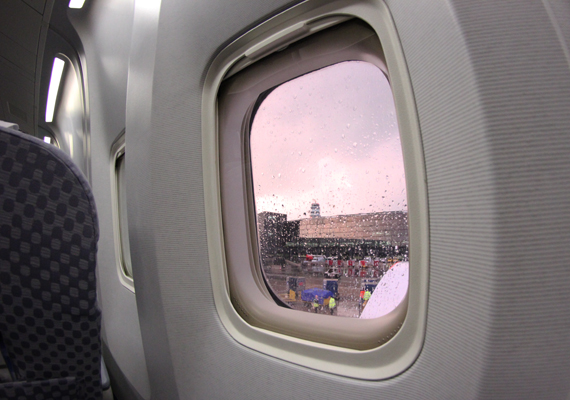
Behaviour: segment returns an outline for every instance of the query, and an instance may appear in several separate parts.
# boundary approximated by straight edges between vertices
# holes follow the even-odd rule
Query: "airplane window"
[[[362,355],[351,357],[347,351],[370,350],[370,362],[384,365],[387,359],[371,355],[396,350],[411,356],[420,346],[418,330],[423,326],[427,243],[423,160],[412,95],[403,59],[391,40],[381,43],[389,18],[374,29],[363,19],[335,15],[291,24],[258,42],[239,41],[220,56],[208,77],[214,89],[204,95],[207,126],[219,136],[204,135],[205,159],[208,203],[222,218],[209,218],[212,275],[221,317],[233,336],[255,349],[262,329],[264,351],[293,361],[301,358],[318,370],[321,364],[311,362],[318,352],[319,360],[329,359],[338,351],[343,354],[343,365],[352,365],[351,376],[361,376]],[[321,350],[307,343],[330,345],[337,350]],[[282,348],[294,349],[296,356],[284,354]],[[293,31],[303,37],[292,42]],[[307,342],[296,347],[298,338]]]
[[[346,61],[322,68],[286,82],[271,90],[259,104],[254,116],[250,132],[251,169],[257,219],[257,229],[260,258],[266,281],[275,296],[295,310],[344,317],[359,318],[366,308],[376,307],[368,301],[384,275],[394,264],[407,261],[409,240],[406,188],[402,150],[393,96],[387,77],[376,65],[362,61]],[[392,310],[379,314],[366,310],[368,315],[381,316]]]
[[[51,132],[47,130],[41,126],[38,126],[38,129],[39,137],[44,139],[42,140],[47,143],[55,146],[59,148],[60,147],[52,132]]]
[[[114,161],[112,179],[112,189],[114,237],[117,269],[119,280],[127,289],[133,292],[135,291],[134,286],[129,237],[127,211],[126,186],[126,173],[125,132],[123,131],[113,145],[111,149],[111,154]]]
[[[237,341],[268,355],[319,370],[329,370],[333,364],[341,375],[363,379],[381,379],[393,376],[415,360],[422,345],[425,322],[429,237],[427,233],[427,201],[423,155],[413,96],[405,62],[387,8],[370,20],[366,6],[353,15],[355,2],[346,0],[338,11],[285,17],[270,30],[248,34],[229,45],[213,62],[206,79],[203,103],[204,116],[203,145],[205,190],[210,266],[215,300],[222,323]]]
[[[80,9],[84,6],[85,0],[70,0],[68,7],[74,9]]]
[[[54,115],[56,102],[65,65],[65,61],[63,59],[56,57],[54,59],[51,77],[49,86],[45,117],[46,122],[52,122]]]
[[[86,116],[84,110],[84,100],[81,77],[78,63],[73,63],[72,58],[59,54],[54,58],[47,96],[45,114],[45,122],[42,129],[47,130],[51,133],[45,136],[51,137],[52,142],[68,154],[87,176],[89,174],[89,141],[86,129]]]
[[[132,266],[130,252],[130,245],[128,231],[127,208],[127,204],[125,188],[126,184],[125,179],[125,159],[124,146],[122,152],[117,156],[115,166],[116,170],[118,211],[118,231],[120,238],[120,261],[121,271],[127,279],[132,287],[132,280],[133,276],[132,271]]]

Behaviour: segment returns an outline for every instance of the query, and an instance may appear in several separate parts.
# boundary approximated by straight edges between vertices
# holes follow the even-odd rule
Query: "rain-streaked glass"
[[[365,298],[374,293],[386,271],[398,261],[406,262],[409,242],[406,192],[403,159],[392,91],[386,75],[376,66],[367,62],[349,61],[333,65],[307,74],[280,85],[267,95],[255,113],[251,130],[250,145],[260,256],[266,278],[275,294],[294,309],[347,317],[359,317],[367,302]]]

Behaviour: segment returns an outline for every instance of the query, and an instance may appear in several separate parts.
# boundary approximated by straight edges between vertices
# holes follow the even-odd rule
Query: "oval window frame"
[[[400,373],[414,361],[421,350],[425,328],[428,269],[428,233],[427,193],[421,140],[413,96],[404,58],[388,8],[382,1],[359,1],[340,0],[331,2],[321,1],[303,3],[286,11],[249,32],[225,48],[213,62],[206,77],[203,95],[203,160],[209,257],[215,303],[222,322],[230,334],[242,344],[275,357],[322,371],[335,370],[340,375],[363,379],[385,379]],[[247,207],[232,207],[238,210],[235,218],[243,220],[239,223],[224,208],[224,190],[235,188],[242,197],[243,204],[251,204],[251,197],[247,190],[247,173],[237,180],[228,180],[224,174],[233,169],[243,171],[241,160],[246,156],[244,134],[249,120],[241,115],[242,128],[238,140],[225,151],[221,132],[224,128],[218,118],[218,93],[222,81],[269,54],[315,32],[352,18],[358,18],[371,27],[382,43],[398,114],[405,165],[408,197],[410,230],[410,289],[408,299],[400,305],[408,310],[402,326],[395,334],[390,328],[384,331],[391,339],[381,345],[340,347],[338,342],[327,340],[318,342],[293,330],[275,328],[272,324],[256,321],[257,316],[251,314],[262,304],[275,307],[269,313],[284,311],[295,312],[276,306],[259,276],[260,267],[256,255],[255,218]],[[266,301],[244,303],[236,298],[231,265],[236,263],[236,251],[246,258],[257,291]],[[249,111],[244,114],[251,116],[254,104],[249,104]],[[231,152],[238,153],[236,158],[227,157]],[[306,316],[315,319],[319,315]]]

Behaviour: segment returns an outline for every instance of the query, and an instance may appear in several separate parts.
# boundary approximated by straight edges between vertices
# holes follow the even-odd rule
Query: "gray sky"
[[[265,99],[254,118],[251,134],[252,169],[257,212],[268,211],[286,213],[289,220],[308,217],[311,203],[315,200],[320,204],[322,216],[366,213],[384,211],[407,210],[403,162],[394,104],[389,84],[382,71],[372,64],[364,62],[343,62],[308,74],[281,85]]]

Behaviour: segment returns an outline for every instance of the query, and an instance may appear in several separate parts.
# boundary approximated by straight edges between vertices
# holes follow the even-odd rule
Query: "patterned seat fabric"
[[[10,129],[0,128],[0,334],[13,368],[16,382],[0,385],[0,398],[23,398],[44,399],[55,398],[100,399],[102,395],[100,379],[100,311],[97,305],[95,268],[98,236],[98,223],[94,200],[89,185],[83,175],[68,157],[58,149],[35,138]]]
[[[63,378],[61,379],[54,379],[41,381],[27,382],[20,382],[6,383],[0,386],[0,399],[27,400],[46,400],[50,399],[67,400],[72,400],[77,399],[76,385],[75,378]]]

